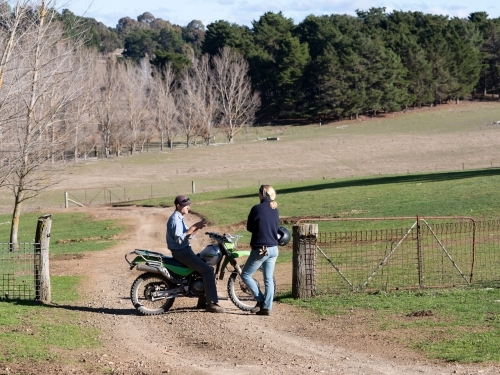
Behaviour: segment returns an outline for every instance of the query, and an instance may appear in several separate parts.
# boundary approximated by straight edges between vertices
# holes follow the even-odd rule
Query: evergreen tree
[[[481,63],[482,57],[480,51],[482,40],[480,32],[474,23],[463,19],[453,18],[448,24],[448,42],[452,50],[452,63],[450,69],[450,74],[453,78],[455,89],[450,92],[450,98],[456,100],[470,96],[474,88],[478,83],[481,70]]]
[[[427,59],[426,52],[418,42],[416,21],[422,13],[402,12],[395,11],[388,16],[386,40],[387,46],[399,56],[405,69],[404,79],[406,88],[406,94],[402,104],[406,106],[410,105],[417,106],[426,105],[432,103],[434,97],[430,89],[432,86],[433,77],[431,64]]]
[[[219,53],[226,46],[237,52],[247,55],[249,50],[252,48],[252,38],[251,33],[248,27],[231,24],[229,22],[220,20],[222,21],[217,21],[208,25],[206,30],[204,39],[201,46],[202,53],[207,53],[213,56]]]
[[[303,86],[304,96],[304,113],[310,116],[329,117],[340,118],[344,111],[342,103],[347,91],[347,83],[344,70],[339,57],[338,49],[335,48],[343,37],[342,33],[339,29],[336,21],[336,17],[332,16],[322,16],[318,17],[312,15],[305,18],[303,22],[297,26],[297,33],[301,41],[307,44],[309,48],[310,60],[304,72]]]
[[[75,15],[74,13],[67,9],[63,9],[60,16],[60,20],[63,25],[67,35],[73,38],[81,38],[85,41],[85,45],[90,48],[95,48],[100,52],[106,53],[114,51],[115,49],[122,48],[123,44],[116,31],[110,28],[106,27],[103,23],[99,22],[92,18],[87,18]]]
[[[158,42],[154,39],[157,39],[156,32],[151,30],[139,29],[133,29],[128,32],[125,38],[124,43],[124,47],[123,56],[133,59],[137,61],[147,56],[152,57],[154,53],[158,48]]]
[[[479,81],[476,87],[478,93],[485,95],[495,93],[500,93],[500,18],[494,19],[488,19],[488,14],[485,12],[478,12],[470,14],[469,20],[477,26],[481,33],[482,39],[481,49],[482,55],[482,64]]]
[[[202,55],[202,46],[204,41],[205,35],[205,28],[202,22],[198,20],[192,20],[187,26],[182,28],[182,39],[191,46],[196,56],[199,57]]]
[[[298,37],[293,34],[295,26],[292,19],[285,18],[282,13],[267,12],[257,21],[253,22],[253,34],[255,49],[247,55],[250,66],[250,73],[254,85],[261,93],[262,106],[261,114],[270,115],[274,117],[281,116],[289,116],[297,110],[299,104],[303,97],[302,89],[302,80],[305,67],[309,60],[308,48],[306,43],[301,43]]]

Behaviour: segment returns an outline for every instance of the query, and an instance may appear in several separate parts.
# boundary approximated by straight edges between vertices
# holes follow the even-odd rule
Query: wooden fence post
[[[37,227],[35,239],[35,299],[44,303],[51,303],[51,291],[49,265],[49,250],[51,221],[51,215],[50,214],[39,217]]]
[[[316,248],[318,228],[318,224],[301,224],[293,226],[293,264],[292,287],[292,295],[295,299],[312,297],[315,293],[316,289]]]

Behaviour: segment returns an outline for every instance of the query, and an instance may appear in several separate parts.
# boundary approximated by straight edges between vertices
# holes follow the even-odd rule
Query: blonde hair
[[[269,197],[271,201],[269,206],[273,209],[275,209],[278,207],[278,203],[275,201],[276,197],[276,193],[273,187],[269,185],[261,185],[259,192],[263,197]]]

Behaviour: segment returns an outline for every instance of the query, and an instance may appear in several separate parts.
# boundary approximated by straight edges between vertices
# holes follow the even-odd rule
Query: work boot
[[[256,311],[256,315],[261,315],[270,316],[271,314],[271,310],[262,308],[263,309],[260,309],[257,313]]]
[[[199,297],[198,302],[196,308],[197,309],[206,309],[207,307],[206,299],[203,295],[202,297]]]
[[[255,307],[250,310],[251,313],[254,314],[260,311],[263,307],[263,302],[260,302],[258,301],[255,306]]]
[[[206,309],[207,307],[207,303],[205,302],[201,302],[199,300],[196,306],[196,309]]]
[[[211,303],[207,305],[206,310],[207,312],[220,313],[224,313],[225,311],[225,309],[220,306],[216,303]]]

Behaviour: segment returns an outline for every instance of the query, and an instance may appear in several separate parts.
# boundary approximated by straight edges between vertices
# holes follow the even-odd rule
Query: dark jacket
[[[249,214],[247,222],[247,230],[252,233],[250,244],[252,247],[273,246],[278,246],[278,234],[279,214],[278,209],[272,209],[270,206],[270,199],[267,197],[262,199],[260,204],[253,206]]]

